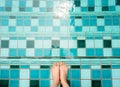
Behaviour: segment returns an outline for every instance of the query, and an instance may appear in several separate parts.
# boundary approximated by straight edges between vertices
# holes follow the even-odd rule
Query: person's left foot
[[[68,82],[66,80],[66,79],[68,71],[68,65],[67,67],[66,63],[62,62],[60,62],[60,76],[61,84],[64,83]]]

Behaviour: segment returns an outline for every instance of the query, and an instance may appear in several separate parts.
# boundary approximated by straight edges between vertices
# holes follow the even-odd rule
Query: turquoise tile
[[[40,70],[40,78],[46,79],[50,79],[50,70]]]
[[[113,48],[112,51],[112,55],[115,56],[120,56],[120,48]]]
[[[80,84],[81,86],[80,81],[80,80],[71,80],[71,87],[81,87]]]
[[[26,54],[26,49],[18,49],[18,56],[25,56]]]
[[[101,79],[101,71],[99,70],[92,70],[92,79]]]
[[[69,56],[69,50],[67,49],[60,49],[60,54],[62,57],[65,56]]]
[[[20,77],[19,70],[10,70],[10,78],[13,79],[18,79]]]
[[[86,51],[86,55],[89,56],[94,56],[95,54],[94,55],[95,51],[93,48],[87,48]]]
[[[95,2],[95,0],[88,0],[88,6],[91,6],[89,7],[94,6]]]
[[[17,56],[17,49],[13,49],[11,48],[9,52],[9,56],[15,56],[13,57]]]
[[[35,49],[35,56],[43,56],[43,50],[41,49]]]
[[[74,79],[80,79],[81,75],[80,77],[80,70],[71,70],[71,78]]]
[[[10,86],[8,87],[19,87],[19,80],[10,80]]]
[[[103,49],[99,48],[97,49],[95,49],[96,55],[97,56],[103,56]]]
[[[84,69],[90,69],[92,67],[89,65],[81,65],[81,68]]]
[[[39,77],[39,70],[30,70],[30,78],[33,79],[38,79]]]
[[[40,87],[50,87],[50,80],[40,80]]]
[[[102,70],[102,78],[105,79],[111,79],[111,70]]]
[[[21,65],[20,68],[27,69],[31,67],[28,65]]]
[[[9,78],[9,70],[3,69],[5,70],[1,70],[1,73],[0,78]]]
[[[112,85],[112,81],[110,80],[102,80],[102,87],[114,87]]]
[[[77,56],[77,50],[75,49],[70,49],[70,56]]]

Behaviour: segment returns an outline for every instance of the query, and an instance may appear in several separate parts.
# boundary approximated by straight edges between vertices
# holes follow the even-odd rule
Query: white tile
[[[77,48],[77,41],[75,40],[69,40],[69,48]]]
[[[19,86],[22,87],[30,87],[29,84],[29,80],[20,80]]]
[[[120,40],[112,40],[112,47],[115,48],[120,48],[120,44],[117,43],[120,43]]]
[[[117,0],[108,0],[108,6],[115,6],[115,1]]]
[[[104,48],[103,51],[103,55],[106,56],[112,56],[112,49],[110,48]]]
[[[99,65],[93,65],[92,64],[91,69],[101,69],[101,66]]]
[[[43,43],[43,47],[46,48],[51,48],[52,42],[51,44],[51,40],[44,40]]]
[[[80,19],[75,19],[75,26],[82,26],[82,20]]]
[[[120,79],[118,80],[112,80],[113,82],[113,87],[120,87]]]
[[[95,6],[101,6],[101,0],[95,0]]]
[[[86,56],[86,52],[85,48],[82,48],[77,50],[77,55],[80,56]]]
[[[7,57],[9,56],[9,49],[4,49],[6,48],[2,49],[1,48],[1,52],[0,56]]]
[[[60,50],[58,49],[52,49],[52,56],[60,56]]]
[[[120,79],[120,69],[112,69],[112,78],[115,78]]]
[[[18,48],[26,48],[26,40],[18,40]]]
[[[26,56],[35,56],[35,52],[34,49],[31,49],[27,48],[26,51]]]
[[[26,0],[26,7],[32,7],[33,6],[33,2],[29,0]]]
[[[12,3],[12,7],[19,7],[19,1],[13,0]]]
[[[94,48],[94,40],[86,40],[86,48]]]
[[[0,65],[0,69],[9,69],[11,67],[8,65]]]
[[[81,80],[81,87],[91,87],[91,80]]]
[[[29,72],[30,74],[29,69],[21,69],[20,72],[20,79],[29,79]]]
[[[68,48],[68,43],[69,45],[68,41],[69,40],[60,40],[60,48]]]
[[[35,48],[43,48],[43,41],[41,40],[35,40]]]
[[[53,19],[53,26],[60,26],[60,20],[58,19]]]
[[[91,77],[91,71],[87,69],[81,69],[81,79],[90,79]]]
[[[9,19],[9,26],[16,26],[16,19]]]
[[[40,6],[40,7],[44,7],[45,9],[46,5],[46,1],[41,1],[39,2]]]
[[[9,48],[17,48],[17,40],[10,40],[9,43]]]
[[[30,65],[30,68],[33,69],[40,69],[40,65]]]
[[[90,31],[90,27],[83,26],[82,29],[83,32],[89,32]]]
[[[104,19],[97,19],[97,25],[100,26],[104,26]]]
[[[89,1],[85,0],[81,0],[81,5],[82,7],[86,7],[87,6],[87,2]]]
[[[95,48],[103,48],[103,40],[95,40]]]
[[[31,19],[31,26],[38,26],[39,25],[38,20],[39,19]]]

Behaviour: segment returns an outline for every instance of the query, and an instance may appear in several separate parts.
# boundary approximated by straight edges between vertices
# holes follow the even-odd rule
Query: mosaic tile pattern
[[[45,37],[12,37],[8,38],[8,37],[1,38],[0,43],[1,41],[0,56],[3,57],[56,57],[62,56],[60,57],[78,57],[76,56],[85,57],[104,57],[102,56],[107,57],[119,57],[120,55],[120,45],[117,43],[120,43],[120,38],[117,38],[104,36],[104,37],[95,38],[93,37],[89,38],[89,37],[70,37],[64,37],[59,38]]]
[[[0,0],[0,87],[50,87],[52,81],[50,69],[51,69],[52,65],[55,61],[65,61],[69,67],[67,79],[70,87],[120,87],[120,64],[119,60],[120,56],[120,14],[120,0],[66,0],[70,2],[64,4],[62,0]],[[65,17],[60,17],[60,13],[64,13],[64,9],[63,12],[59,11],[63,3],[66,7],[70,3],[72,5],[68,8],[64,7],[67,9],[67,13],[61,15]]]
[[[63,3],[63,1],[57,0],[52,1],[54,0],[25,0],[27,1],[23,0],[0,0],[1,4],[0,2],[0,11],[3,12],[12,12],[10,11],[15,12],[53,12],[55,4],[59,4]],[[69,3],[70,1],[73,5],[75,13],[76,12],[96,12],[111,11],[119,11],[120,9],[120,4],[119,0],[69,0]]]
[[[0,16],[0,33],[21,34],[31,33],[34,34],[38,33],[42,34],[43,33],[48,34],[48,32],[55,33],[65,33],[71,35],[71,33],[83,33],[87,32],[102,33],[120,33],[120,16],[118,15],[95,16],[89,16],[91,15],[85,16],[72,16],[68,19],[65,19],[55,18],[52,16],[47,15],[45,16]]]
[[[69,67],[67,79],[70,86],[71,87],[119,87],[120,85],[120,74],[119,76],[120,70],[120,65],[118,64],[110,64],[112,65],[106,64],[90,64],[92,65],[87,64],[83,64],[69,65],[70,63],[70,61],[68,65]],[[3,87],[50,87],[51,83],[52,85],[51,71],[50,73],[51,64],[50,66],[48,62],[48,65],[33,64],[29,64],[19,65],[20,64],[13,65],[1,64],[0,73],[0,86]],[[107,61],[109,61],[108,59]],[[105,62],[104,60],[103,62]]]

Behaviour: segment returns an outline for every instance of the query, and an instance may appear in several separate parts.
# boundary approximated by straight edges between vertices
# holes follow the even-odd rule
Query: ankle
[[[59,84],[55,82],[53,82],[52,87],[58,87]]]
[[[68,81],[62,81],[61,83],[63,87],[69,87],[68,83],[66,82]]]
[[[62,80],[64,79],[61,79],[61,83],[62,85],[66,85],[67,84],[67,80],[66,79]]]

